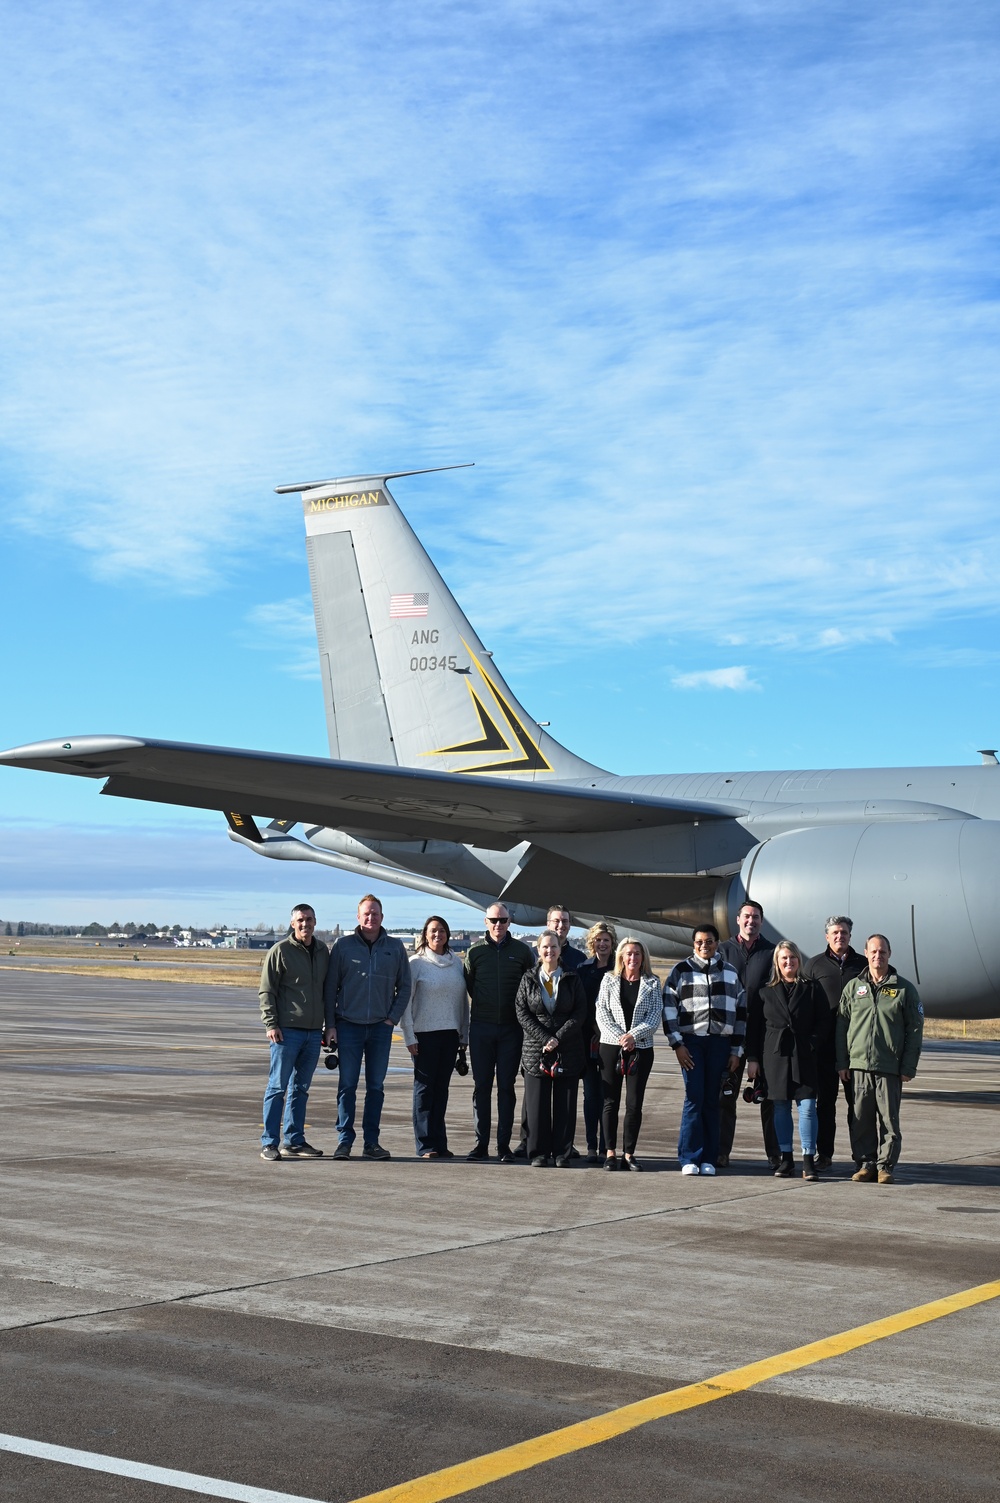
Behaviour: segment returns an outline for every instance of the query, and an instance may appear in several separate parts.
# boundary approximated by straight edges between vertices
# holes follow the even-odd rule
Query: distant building
[[[275,942],[275,937],[273,933],[267,935],[251,931],[242,931],[234,937],[232,943],[233,947],[240,950],[268,950]]]

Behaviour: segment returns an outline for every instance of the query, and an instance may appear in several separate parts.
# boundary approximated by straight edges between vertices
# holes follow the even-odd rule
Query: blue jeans
[[[716,1164],[719,1152],[720,1128],[720,1084],[733,1048],[732,1040],[727,1036],[683,1034],[681,1039],[693,1058],[693,1068],[683,1071],[685,1099],[681,1118],[678,1153],[681,1164]]]
[[[798,1101],[798,1120],[802,1154],[812,1156],[816,1155],[818,1127],[817,1100],[813,1097]],[[790,1154],[793,1150],[792,1102],[785,1100],[775,1100],[773,1104],[774,1116],[774,1128],[781,1153]]]
[[[813,1096],[807,1096],[804,1102],[798,1102],[798,1135],[802,1140],[802,1153],[814,1154],[817,1149],[817,1134],[820,1129],[820,1119],[817,1114],[817,1099]],[[774,1102],[774,1133],[777,1139],[777,1145],[783,1153],[792,1153],[791,1124],[791,1102]]]
[[[353,1144],[356,1138],[354,1126],[357,1090],[363,1060],[365,1072],[365,1094],[362,1129],[365,1147],[378,1144],[381,1114],[384,1100],[384,1088],[394,1027],[385,1022],[364,1025],[338,1019],[336,1025],[339,1061],[338,1112],[338,1135],[340,1143]]]
[[[290,1145],[303,1143],[308,1090],[320,1055],[322,1031],[291,1028],[283,1028],[281,1042],[270,1042],[270,1072],[264,1097],[262,1147],[278,1146],[283,1115],[284,1119],[284,1141]]]

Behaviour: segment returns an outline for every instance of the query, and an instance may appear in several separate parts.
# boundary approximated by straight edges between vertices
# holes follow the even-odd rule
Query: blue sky
[[[476,469],[397,483],[398,498],[525,704],[573,748],[614,771],[967,762],[999,739],[996,577],[1000,574],[997,140],[1000,21],[992,4],[630,3],[240,3],[203,7],[43,2],[6,9],[0,181],[7,230],[0,243],[0,495],[4,524],[2,745],[71,733],[111,731],[318,754],[326,752],[299,508],[272,486],[320,476],[474,460]],[[98,799],[92,784],[3,769],[0,809],[0,916],[269,922],[300,889],[226,840],[213,816]],[[350,914],[353,879],[299,867],[332,921]],[[390,916],[418,922],[427,901],[397,890]]]

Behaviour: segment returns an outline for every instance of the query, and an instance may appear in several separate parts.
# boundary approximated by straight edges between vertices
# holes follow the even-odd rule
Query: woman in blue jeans
[[[469,1032],[469,1000],[460,959],[449,949],[450,928],[444,919],[434,915],[426,921],[410,962],[412,986],[409,1002],[399,1022],[404,1040],[414,1064],[413,1123],[417,1156],[426,1160],[455,1157],[448,1147],[445,1122],[451,1078],[459,1047],[467,1047]]]
[[[815,1164],[817,1133],[817,1038],[822,1034],[828,1002],[815,983],[802,977],[803,958],[799,949],[792,941],[782,940],[775,947],[770,979],[752,999],[747,1026],[747,1074],[751,1083],[762,1073],[769,1098],[773,1103],[775,1132],[782,1157],[775,1177],[790,1177],[794,1171],[792,1102],[796,1102],[803,1159],[802,1177],[810,1182],[819,1179]]]

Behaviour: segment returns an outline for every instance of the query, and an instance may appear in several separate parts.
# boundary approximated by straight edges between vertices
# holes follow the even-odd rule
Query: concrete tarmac
[[[674,1154],[682,1093],[671,1051],[658,1048],[639,1146],[643,1175],[415,1160],[410,1123],[410,1066],[401,1044],[394,1045],[382,1134],[392,1162],[260,1162],[260,1104],[267,1058],[254,995],[236,988],[28,972],[0,962],[0,1029],[6,1110],[0,1300],[1,1432],[338,1503],[1000,1277],[1000,1045],[930,1043],[903,1104],[903,1159],[895,1187],[852,1185],[847,1158],[818,1185],[775,1180],[762,1164],[758,1114],[741,1106],[733,1169],[713,1179],[681,1178]],[[539,1498],[824,1499],[875,1493],[886,1499],[1000,1499],[1000,1299],[666,1419],[466,1494],[506,1500]],[[181,1499],[193,1493],[0,1452],[0,1499]],[[319,1069],[311,1097],[308,1138],[329,1153],[335,1145],[336,1075]],[[472,1145],[469,1081],[455,1078],[448,1123],[460,1156]]]

